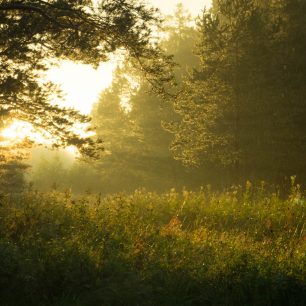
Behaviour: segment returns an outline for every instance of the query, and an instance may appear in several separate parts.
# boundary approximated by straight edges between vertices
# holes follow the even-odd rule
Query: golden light
[[[115,67],[114,62],[103,63],[97,69],[93,69],[91,66],[87,65],[76,64],[68,61],[63,61],[58,66],[49,70],[46,75],[47,79],[59,85],[65,95],[64,97],[64,101],[50,101],[53,102],[58,103],[64,107],[71,107],[77,109],[83,114],[88,114],[91,112],[92,106],[98,99],[98,97],[102,90],[111,84],[112,80],[112,74]],[[1,139],[0,142],[0,146],[10,146],[21,142],[27,138],[28,139],[36,143],[47,145],[52,145],[52,139],[50,139],[37,130],[29,123],[17,120],[13,120],[11,124],[0,132]],[[73,131],[82,137],[88,137],[94,135],[94,133],[86,131],[88,127],[88,124],[80,124],[74,126]],[[71,146],[65,150],[75,156],[78,156],[78,149]]]
[[[65,151],[71,154],[72,156],[77,157],[81,154],[80,153],[78,149],[74,146],[69,146],[65,148]]]
[[[88,129],[90,126],[90,124],[86,123],[78,123],[80,124],[75,124],[71,130],[76,134],[80,136],[81,138],[85,138],[93,136],[96,134],[94,131]]]
[[[25,135],[28,131],[29,133],[29,126],[25,123],[17,121],[15,121],[15,122],[5,129],[1,133],[4,138],[15,139],[13,140],[19,141],[23,140],[25,137]]]
[[[22,143],[25,139],[29,139],[29,140],[47,147],[51,147],[52,143],[52,139],[48,138],[38,131],[29,123],[22,121],[14,120],[11,125],[1,131],[0,136],[0,147],[11,147],[18,144]],[[74,127],[73,131],[82,137],[89,137],[94,135],[95,133],[91,131],[86,131],[87,125],[83,124],[83,125],[79,124]],[[62,149],[67,152],[74,157],[78,157],[80,155],[79,151],[76,147],[72,145]]]
[[[147,0],[148,3],[153,6],[157,7],[165,14],[173,14],[175,10],[177,4],[182,3],[185,8],[189,10],[191,14],[195,17],[201,14],[202,10],[206,7],[208,8],[211,7],[211,0],[173,0],[169,1],[161,0]]]
[[[106,63],[101,63],[99,67],[95,69],[88,65],[78,64],[68,61],[61,61],[57,67],[51,68],[46,74],[47,79],[59,85],[64,94],[64,101],[52,101],[60,103],[64,107],[72,107],[87,115],[91,112],[93,104],[97,101],[100,93],[111,84],[113,72],[116,66],[116,59]],[[42,134],[35,130],[30,123],[15,120],[11,125],[0,132],[1,137],[0,146],[9,145],[20,142],[27,138],[35,142],[46,144],[52,143],[52,141],[46,139]],[[165,14],[173,14],[178,3],[183,3],[184,7],[190,10],[191,14],[195,16],[199,15],[205,6],[210,8],[211,4],[211,0],[176,0],[172,1],[156,0],[146,0],[150,6],[154,6],[160,8],[161,12]],[[76,126],[75,131],[83,137],[90,136],[86,131],[86,126]],[[77,149],[73,147],[68,147],[67,151],[77,155]]]
[[[62,61],[58,67],[51,68],[47,73],[47,78],[56,84],[58,84],[64,93],[64,101],[62,102],[63,106],[75,108],[84,114],[89,114],[94,103],[97,102],[99,95],[102,91],[104,89],[110,85],[112,81],[112,74],[115,68],[115,63],[111,61],[106,63],[103,63],[96,69],[88,65],[78,64],[68,61]]]
[[[21,142],[27,138],[32,141],[42,144],[50,144],[50,140],[49,142],[42,134],[35,130],[33,126],[30,123],[22,121],[17,120],[13,120],[12,124],[6,128],[1,131],[2,140],[0,143],[0,145],[4,146],[8,146],[16,144]]]

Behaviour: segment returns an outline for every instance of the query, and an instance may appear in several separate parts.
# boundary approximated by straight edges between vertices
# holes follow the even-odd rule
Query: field
[[[305,305],[306,287],[306,239],[305,220],[306,204],[298,185],[292,184],[288,197],[281,196],[277,190],[267,191],[263,183],[257,187],[248,182],[245,187],[233,187],[221,193],[213,192],[210,185],[196,192],[172,190],[168,193],[160,195],[140,190],[131,195],[121,194],[102,198],[98,195],[91,194],[75,197],[67,191],[43,193],[28,191],[18,195],[2,194],[0,202],[0,297],[2,306],[58,305],[94,306],[127,305],[164,306],[179,305]]]

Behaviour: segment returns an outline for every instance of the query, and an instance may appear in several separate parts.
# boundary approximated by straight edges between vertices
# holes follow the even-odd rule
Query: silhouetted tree
[[[152,41],[151,29],[159,24],[159,18],[155,9],[148,8],[142,2],[133,0],[106,0],[97,2],[86,0],[73,1],[69,0],[1,0],[0,6],[0,115],[13,117],[32,123],[35,127],[44,131],[46,135],[51,135],[55,146],[64,146],[75,145],[79,147],[82,153],[92,156],[96,153],[95,149],[100,147],[100,141],[94,142],[90,137],[81,137],[73,128],[74,124],[88,122],[88,118],[71,109],[64,109],[50,103],[52,96],[59,94],[53,84],[40,82],[41,74],[49,67],[52,59],[67,59],[97,66],[100,62],[108,60],[109,56],[117,50],[125,50],[126,55],[134,59],[133,64],[141,70],[157,92],[163,93],[163,83],[172,80],[170,65],[171,59],[163,54],[158,47]]]

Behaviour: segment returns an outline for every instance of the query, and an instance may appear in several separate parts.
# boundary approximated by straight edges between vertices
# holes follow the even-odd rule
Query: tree
[[[25,149],[29,147],[29,143],[25,140],[23,143],[7,144],[5,141],[4,137],[0,136],[0,192],[19,192],[23,190],[26,185],[26,173],[29,167],[30,166],[23,161],[27,156]]]
[[[169,147],[173,136],[163,129],[162,122],[175,120],[176,116],[170,103],[169,97],[156,94],[150,90],[150,84],[129,62],[125,62],[125,66],[118,70],[111,87],[102,94],[92,114],[94,123],[97,127],[97,134],[105,140],[105,148],[107,153],[101,159],[97,168],[102,176],[103,186],[108,192],[113,191],[132,190],[140,187],[144,187],[150,190],[163,190],[189,184],[195,176],[189,175],[178,161],[173,160]],[[174,71],[179,88],[182,78],[188,74],[189,69],[198,64],[198,60],[192,52],[197,34],[196,30],[188,25],[191,19],[180,4],[175,15],[167,20],[160,44],[167,54],[172,54],[176,64]],[[128,110],[124,110],[122,106],[122,99],[128,106]],[[171,92],[175,93],[172,87]]]
[[[88,122],[88,118],[71,109],[65,109],[50,103],[53,95],[61,95],[52,83],[41,83],[40,78],[42,74],[50,65],[53,59],[67,59],[97,66],[101,61],[105,61],[117,50],[125,50],[127,56],[134,59],[133,64],[140,69],[153,86],[159,93],[163,92],[163,82],[169,82],[172,78],[170,66],[171,58],[163,55],[159,48],[152,42],[152,28],[159,24],[160,20],[155,9],[147,8],[141,1],[131,0],[107,0],[95,2],[88,0],[22,0],[18,1],[8,0],[1,0],[0,6],[0,115],[13,117],[32,123],[37,129],[41,129],[47,135],[52,136],[55,146],[64,146],[75,145],[79,147],[81,152],[91,156],[95,155],[95,150],[100,143],[88,137],[80,137],[73,128],[76,122],[84,123]]]
[[[201,60],[201,67],[193,72],[191,76],[186,80],[184,89],[175,101],[175,108],[182,119],[171,129],[176,137],[171,147],[176,157],[185,163],[195,165],[212,162],[230,171],[238,182],[246,178],[267,178],[278,179],[282,176],[296,174],[305,175],[306,171],[305,159],[301,156],[306,153],[305,140],[305,88],[302,84],[305,80],[305,57],[302,51],[305,47],[304,40],[306,32],[305,21],[305,5],[304,1],[286,0],[275,1],[219,0],[215,2],[211,11],[205,11],[199,25],[201,40],[197,52]]]
[[[112,85],[101,94],[99,100],[92,111],[93,123],[96,127],[96,132],[98,136],[104,139],[105,153],[96,163],[95,168],[99,174],[100,190],[105,193],[112,193],[124,190],[128,191],[132,191],[139,187],[143,184],[143,176],[141,172],[143,165],[143,138],[135,123],[131,119],[130,112],[126,109],[122,103],[123,99],[128,96],[131,89],[128,79],[123,75],[121,69],[117,69],[113,79]]]
[[[45,150],[39,150],[39,155],[34,157],[36,158],[31,161],[31,171],[30,175],[28,179],[35,189],[42,190],[50,190],[51,188],[56,189],[68,188],[67,180],[69,167],[65,161],[63,154],[59,151],[53,152],[49,152]],[[32,153],[32,157],[38,153]]]
[[[16,160],[10,161],[5,160],[7,161],[4,163],[0,163],[0,192],[19,192],[23,190],[26,184],[25,175],[25,171],[28,169],[28,165]]]
[[[202,162],[220,162],[224,164],[234,163],[238,164],[240,147],[238,132],[239,110],[240,106],[238,84],[238,62],[241,55],[238,44],[239,40],[238,24],[245,14],[238,16],[228,11],[226,16],[220,13],[215,16],[205,10],[202,19],[198,26],[201,37],[197,52],[201,60],[201,69],[195,69],[192,75],[185,82],[185,86],[175,102],[175,109],[182,117],[182,121],[172,127],[176,137],[171,146],[176,158],[189,165],[196,165]],[[232,78],[228,77],[231,72]],[[229,1],[225,1],[229,5],[230,7]]]
[[[178,64],[174,70],[175,72],[176,82],[181,83],[182,79],[188,75],[192,69],[199,66],[199,58],[194,54],[196,42],[198,41],[200,35],[193,25],[194,21],[191,16],[189,11],[185,9],[182,3],[178,3],[175,12],[173,16],[169,16],[165,21],[164,32],[167,36],[167,39],[162,40],[161,44],[163,49],[169,54],[172,54],[174,61]]]

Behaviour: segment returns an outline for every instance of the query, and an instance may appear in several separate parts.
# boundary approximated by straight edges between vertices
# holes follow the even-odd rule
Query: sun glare
[[[11,147],[17,145],[21,143],[27,139],[37,144],[43,145],[50,148],[52,145],[52,139],[45,136],[40,132],[36,130],[31,124],[23,121],[15,120],[6,128],[0,132],[0,147]],[[82,138],[89,137],[95,135],[95,132],[91,131],[88,131],[88,124],[76,124],[73,129],[73,132],[77,134]],[[80,153],[77,147],[71,145],[63,149],[65,151],[74,157],[79,157]]]
[[[24,123],[15,121],[12,125],[11,125],[2,131],[2,136],[7,139],[22,140],[25,138],[26,131],[28,128],[28,126]]]
[[[61,87],[64,94],[64,101],[57,101],[61,106],[74,108],[85,114],[89,114],[94,103],[97,102],[98,97],[102,90],[110,85],[112,81],[112,75],[115,65],[113,62],[105,63],[101,64],[97,70],[88,65],[82,65],[67,61],[63,61],[58,67],[51,68],[47,74],[47,78]],[[11,124],[0,132],[1,139],[0,142],[0,146],[11,146],[28,139],[36,143],[42,144],[47,146],[52,144],[52,139],[49,139],[33,127],[32,124],[23,121],[13,120]],[[74,132],[82,137],[88,137],[93,135],[95,133],[86,131],[88,126],[83,124],[81,125],[76,125],[73,129]],[[79,154],[77,148],[70,146],[65,150],[75,156]]]
[[[80,153],[78,149],[74,146],[69,146],[65,148],[65,151],[72,155],[72,156],[76,157],[80,155]]]
[[[51,68],[47,73],[47,78],[56,84],[58,84],[64,93],[64,100],[61,104],[65,107],[72,107],[84,114],[88,114],[91,112],[93,104],[98,100],[99,95],[102,91],[104,89],[110,85],[112,81],[112,74],[116,66],[114,62],[101,63],[97,70],[88,65],[78,64],[68,61],[62,61],[58,67]]]
[[[45,138],[42,134],[35,130],[33,126],[29,123],[23,121],[15,120],[14,120],[11,125],[1,131],[2,140],[0,144],[3,146],[12,145],[21,142],[27,138],[32,141],[37,143],[44,144],[50,144],[50,141]]]
[[[170,1],[160,0],[147,0],[147,2],[156,7],[160,8],[163,14],[173,14],[175,10],[176,5],[180,3],[181,3],[185,6],[184,7],[188,9],[192,15],[193,16],[195,17],[201,14],[202,10],[206,7],[208,8],[211,7],[211,0],[174,0]]]

